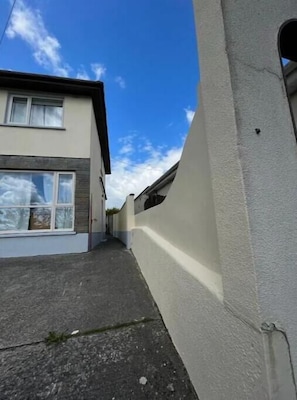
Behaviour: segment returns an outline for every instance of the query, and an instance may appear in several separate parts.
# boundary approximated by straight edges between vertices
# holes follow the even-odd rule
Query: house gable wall
[[[102,185],[102,181],[105,187],[105,173],[101,155],[101,149],[99,141],[97,127],[93,110],[92,108],[91,113],[91,129],[90,152],[91,156],[90,163],[90,185],[91,207],[91,247],[93,247],[99,243],[104,237],[105,231],[105,194]]]

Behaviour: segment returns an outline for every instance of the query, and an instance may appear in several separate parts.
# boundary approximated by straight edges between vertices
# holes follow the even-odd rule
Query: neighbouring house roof
[[[146,193],[146,192],[149,187],[148,185],[135,199],[135,200],[139,198],[141,196]]]
[[[175,164],[167,171],[157,180],[150,186],[149,187],[146,193],[151,193],[151,192],[159,190],[165,186],[165,185],[174,180],[179,163],[178,161],[176,164]]]
[[[175,177],[179,162],[176,163],[158,179],[150,186],[146,188],[137,196],[135,200],[139,197],[144,194],[148,195],[153,192],[157,191],[164,187],[167,184],[173,181]]]
[[[106,112],[104,93],[104,84],[100,81],[93,81],[76,79],[37,74],[0,70],[0,88],[19,89],[29,91],[39,91],[51,93],[56,93],[76,95],[91,97],[92,99],[95,117],[101,150],[106,174],[111,174],[110,162],[110,158],[107,127]]]

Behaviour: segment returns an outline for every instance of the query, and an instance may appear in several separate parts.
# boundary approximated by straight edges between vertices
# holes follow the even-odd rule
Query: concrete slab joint
[[[1,307],[0,356],[0,400],[49,398],[54,399],[98,399],[102,400],[121,399],[137,400],[142,399],[175,399],[196,400],[197,397],[181,360],[173,345],[134,258],[117,239],[110,239],[87,254],[42,256],[1,260],[0,301]]]

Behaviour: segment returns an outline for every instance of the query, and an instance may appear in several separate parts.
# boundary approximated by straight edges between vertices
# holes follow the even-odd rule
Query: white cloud
[[[64,62],[61,53],[61,45],[57,38],[47,30],[40,11],[37,9],[29,7],[25,0],[18,0],[15,6],[7,29],[6,34],[9,39],[20,38],[33,50],[33,56],[37,63],[57,76],[69,76],[71,71],[72,70],[68,64]],[[106,72],[106,68],[103,64],[97,63],[92,63],[91,68],[96,80],[101,80]],[[76,78],[81,79],[88,80],[91,78],[82,65],[76,74]],[[122,81],[117,81],[121,87],[125,84],[124,80]]]
[[[86,80],[90,80],[90,78],[84,67],[85,66],[81,66],[77,73],[76,78],[79,79]]]
[[[11,39],[18,37],[25,41],[30,46],[33,51],[33,55],[38,64],[49,70],[59,76],[68,76],[71,68],[65,63],[63,61],[60,52],[61,46],[57,38],[48,32],[45,26],[43,19],[39,10],[30,8],[25,2],[24,0],[18,0],[13,11],[6,33],[7,37]]]
[[[134,152],[134,148],[132,144],[127,144],[125,145],[120,149],[119,154],[132,154]]]
[[[190,126],[194,117],[195,111],[190,109],[189,107],[185,108],[184,110],[186,114],[186,118],[189,124]]]
[[[93,63],[92,62],[91,67],[92,70],[95,75],[95,79],[97,80],[101,80],[105,74],[106,72],[106,68],[103,64],[97,63]]]
[[[134,133],[127,135],[118,139],[118,140],[122,145],[118,153],[121,155],[131,155],[135,150],[133,142],[134,138],[136,138],[137,135]]]
[[[106,177],[107,181],[107,207],[121,207],[125,200],[126,196],[133,192],[136,196],[148,186],[161,176],[181,158],[182,147],[175,147],[166,150],[161,146],[154,147],[148,140],[134,136],[134,142],[138,141],[138,143],[133,143],[131,138],[128,139],[129,143],[124,143],[124,147],[130,144],[135,148],[139,148],[139,142],[141,142],[143,151],[146,155],[142,161],[138,161],[128,153],[123,153],[122,157],[118,156],[112,159],[112,174]],[[127,140],[127,136],[123,141]]]
[[[118,84],[122,89],[126,88],[126,83],[124,79],[120,76],[118,76],[115,78],[115,82],[118,83]]]

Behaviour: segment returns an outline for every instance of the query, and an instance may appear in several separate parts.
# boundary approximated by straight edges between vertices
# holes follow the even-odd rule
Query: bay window
[[[0,233],[24,232],[37,230],[42,231],[56,231],[73,230],[74,226],[74,186],[75,174],[71,172],[52,172],[30,171],[0,171]]]
[[[44,127],[62,127],[63,119],[63,99],[47,98],[42,98],[29,96],[15,95],[11,95],[9,99],[8,113],[6,122],[9,124],[14,124]]]

